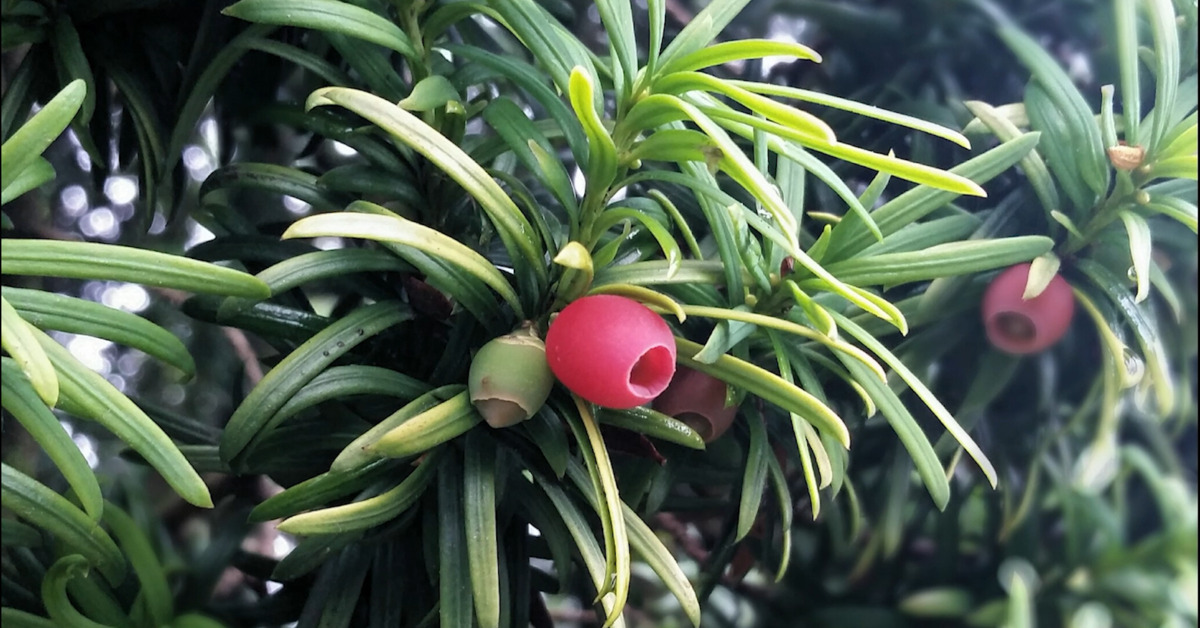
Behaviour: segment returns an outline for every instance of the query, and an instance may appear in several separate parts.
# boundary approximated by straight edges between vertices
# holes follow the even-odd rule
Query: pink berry
[[[702,372],[682,366],[676,372],[668,388],[654,400],[653,407],[660,412],[670,415],[684,422],[698,432],[705,442],[711,442],[727,431],[732,424],[738,412],[738,405],[726,406],[726,399],[728,388],[725,382]]]
[[[580,298],[565,307],[552,322],[545,339],[547,360],[553,373],[563,385],[587,401],[606,407],[621,409],[642,405],[658,396],[669,384],[675,369],[676,349],[672,332],[661,317],[637,301],[616,295],[595,295]]]
[[[997,348],[1007,353],[1019,355],[1037,353],[1053,345],[1063,337],[1070,326],[1075,306],[1071,287],[1060,275],[1056,275],[1042,293],[1033,299],[1022,299],[1031,264],[1023,263],[1011,267],[1002,272],[991,282],[984,294],[981,305],[983,320],[989,341]]]

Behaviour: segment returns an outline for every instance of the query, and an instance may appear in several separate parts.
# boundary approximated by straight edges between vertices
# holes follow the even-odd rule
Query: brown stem
[[[656,524],[671,535],[688,556],[700,563],[706,562],[710,552],[704,547],[700,539],[689,531],[687,525],[671,513],[659,513],[654,516]]]
[[[255,352],[244,332],[237,328],[223,327],[222,330],[233,348],[237,357],[241,360],[246,376],[252,385],[256,385],[264,376],[261,365]]]

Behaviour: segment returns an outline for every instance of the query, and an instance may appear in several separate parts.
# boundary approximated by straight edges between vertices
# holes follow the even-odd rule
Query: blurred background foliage
[[[604,623],[580,528],[607,578],[614,515],[595,503],[610,493],[588,485],[605,448],[625,500],[678,562],[707,626],[1196,626],[1196,504],[1196,4],[1187,0],[1038,2],[754,0],[732,19],[718,40],[768,39],[806,44],[822,63],[778,56],[730,60],[705,70],[718,78],[794,86],[848,98],[963,131],[972,151],[906,127],[830,107],[808,107],[847,144],[948,170],[993,149],[1013,153],[984,185],[988,197],[945,198],[914,223],[871,245],[860,221],[861,247],[824,261],[898,306],[908,334],[827,294],[816,301],[885,365],[893,393],[855,390],[864,379],[835,353],[780,350],[780,335],[760,332],[725,349],[801,385],[844,420],[853,444],[844,452],[825,430],[797,448],[788,409],[746,400],[738,426],[703,449],[628,429],[631,420],[608,417],[599,449],[561,389],[528,429],[492,433],[480,426],[429,444],[438,473],[403,516],[353,533],[288,535],[275,529],[278,518],[373,497],[420,473],[389,459],[320,497],[278,492],[324,475],[345,447],[406,402],[440,386],[426,408],[453,402],[473,350],[521,319],[505,306],[479,305],[496,317],[463,314],[468,300],[419,255],[363,256],[368,272],[323,275],[301,288],[270,268],[322,250],[385,251],[330,234],[308,241],[278,239],[295,221],[364,200],[455,237],[506,269],[516,264],[470,196],[410,147],[337,107],[304,108],[313,91],[331,84],[361,88],[394,103],[410,96],[411,112],[487,167],[525,212],[540,207],[565,230],[571,199],[587,203],[588,149],[532,90],[463,49],[470,46],[540,65],[544,84],[557,80],[534,48],[483,18],[422,34],[439,9],[502,17],[516,29],[514,3],[347,2],[395,22],[411,49],[393,53],[313,23],[275,28],[269,4],[159,0],[3,0],[3,130],[6,147],[33,112],[82,81],[60,140],[42,147],[52,170],[32,192],[5,196],[5,300],[112,386],[68,387],[54,414],[103,492],[103,535],[44,523],[39,507],[91,517],[77,459],[65,462],[26,425],[45,381],[5,361],[3,619],[23,625],[82,625],[66,605],[101,625],[375,626],[489,623],[480,596],[478,544],[457,523],[472,478],[494,476],[497,621],[570,626]],[[1016,358],[989,347],[976,304],[1001,262],[961,272],[872,280],[852,264],[941,244],[1046,235],[1054,248],[1023,256],[1075,285],[1081,307],[1065,340],[1044,353]],[[391,368],[368,394],[310,393],[286,424],[247,434],[248,454],[229,453],[230,432],[272,369],[318,356],[304,342],[389,299],[405,312],[330,368]],[[261,278],[206,279],[204,270],[161,258],[139,268],[180,269],[172,280],[122,276],[101,264],[91,271],[61,272],[61,257],[15,272],[16,240],[88,240],[228,264]],[[779,267],[785,250],[743,223],[739,243],[758,259],[713,253],[723,232],[684,184],[657,185],[687,220],[707,257],[746,269],[747,294],[768,304],[778,293],[753,287],[754,263],[764,276]],[[797,194],[753,134],[741,147],[783,190],[797,221],[800,247],[812,253],[826,225],[853,221],[845,199],[811,175]],[[214,509],[195,508],[167,471],[102,416],[128,396],[206,481]],[[549,0],[536,3],[593,53],[609,125],[624,109],[597,4]],[[686,626],[690,600],[641,560],[633,560],[623,621],[634,626]],[[101,332],[36,318],[32,292],[77,296],[153,322],[183,346],[113,337],[117,314],[80,314]],[[531,116],[569,175],[574,196],[531,167],[482,106],[503,95]],[[970,434],[996,470],[995,489],[943,429],[930,405],[902,383],[884,351],[896,355]],[[947,472],[943,499],[884,417],[863,407],[864,394],[881,406],[894,397]],[[682,0],[634,5],[630,19],[641,64],[657,8],[669,44],[706,6]],[[823,160],[868,209],[881,208],[915,186],[844,161]],[[619,263],[662,259],[661,243],[649,228],[615,223],[599,240]],[[743,296],[720,293],[708,285],[644,283],[683,305],[734,308]],[[630,187],[628,205],[678,230],[646,185]],[[446,76],[450,93],[416,106],[413,86],[429,76]],[[1108,150],[1136,133],[1147,150],[1130,169]],[[765,192],[710,176],[727,194],[757,210]],[[692,315],[677,332],[702,345],[717,328]],[[554,291],[518,296],[534,319]],[[31,482],[47,486],[80,506],[55,504]],[[1013,149],[1028,131],[1039,132],[1036,148]],[[512,602],[530,591],[545,591],[544,603]],[[439,56],[425,36],[463,55]]]

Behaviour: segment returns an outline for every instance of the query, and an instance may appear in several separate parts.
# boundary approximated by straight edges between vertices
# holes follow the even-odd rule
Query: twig
[[[246,375],[252,385],[256,385],[263,377],[263,371],[256,354],[244,332],[238,328],[222,327],[223,332],[232,346],[237,356],[241,361]]]
[[[555,623],[562,622],[570,622],[592,624],[599,622],[594,610],[588,609],[564,608],[554,608],[549,610],[550,617]]]
[[[222,331],[230,343],[242,364],[246,375],[252,385],[257,384],[264,376],[258,357],[245,333],[240,329],[228,327],[222,327]],[[166,288],[160,288],[155,291],[174,305],[178,306],[188,299],[188,293],[178,290]]]
[[[698,562],[702,563],[706,561],[710,552],[704,547],[700,540],[690,533],[686,524],[679,520],[673,513],[657,513],[654,521],[663,529],[668,532],[689,556]]]
[[[666,0],[665,7],[668,14],[678,22],[683,25],[688,24],[695,15],[686,7],[684,3],[677,0]]]

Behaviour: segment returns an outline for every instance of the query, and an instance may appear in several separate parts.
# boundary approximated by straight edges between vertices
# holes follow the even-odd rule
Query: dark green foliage
[[[594,625],[1024,626],[1183,626],[1196,624],[1196,5],[1193,1],[884,3],[817,0],[678,2],[351,0],[112,0],[81,3],[3,0],[4,402],[5,418],[3,619],[16,625],[211,626],[547,626],[554,615]],[[685,422],[645,408],[619,411],[590,405],[559,384],[527,421],[499,430],[485,424],[465,388],[474,352],[519,327],[543,336],[554,314],[578,297],[602,293],[631,297],[666,317],[682,364],[726,382],[739,415],[732,430],[707,445]],[[988,345],[977,303],[993,271],[1031,260],[1029,295],[1060,273],[1074,288],[1079,311],[1066,338],[1038,356],[1009,356]],[[76,189],[110,197],[114,228],[100,232],[65,195]],[[95,292],[143,284],[142,317]],[[88,335],[107,344],[90,361],[77,340]],[[62,229],[78,229],[104,243],[62,242]],[[137,183],[126,198],[108,188],[118,179]],[[50,204],[36,190],[63,182]]]

